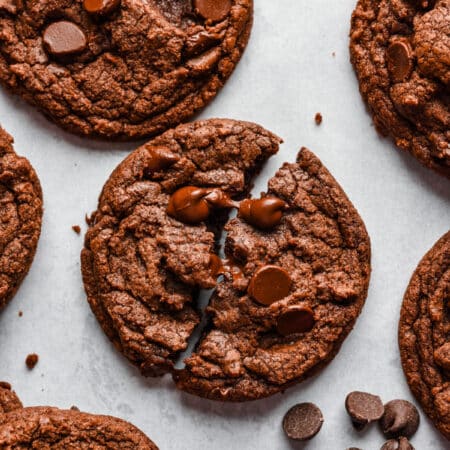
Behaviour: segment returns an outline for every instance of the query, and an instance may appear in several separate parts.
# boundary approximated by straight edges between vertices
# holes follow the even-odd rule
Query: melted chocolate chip
[[[420,417],[416,407],[411,403],[405,400],[392,400],[385,405],[385,410],[384,414],[380,420],[380,425],[383,432],[387,438],[397,438],[401,436],[409,438],[414,435],[418,428],[420,421]]]
[[[263,305],[268,306],[288,296],[292,283],[292,281],[287,271],[280,267],[272,265],[261,267],[253,276],[248,287],[248,294],[259,303]]]
[[[50,54],[61,57],[82,52],[86,48],[87,44],[86,36],[78,25],[68,21],[59,21],[48,26],[44,32],[43,36],[43,40],[45,47]]]
[[[215,22],[225,19],[231,10],[232,2],[231,0],[193,0],[194,7],[197,13],[205,19]]]
[[[315,322],[314,313],[311,308],[307,307],[291,307],[286,311],[282,313],[278,319],[277,324],[277,330],[280,334],[284,336],[288,336],[292,334],[308,332],[314,327]]]
[[[221,190],[215,189],[210,191],[205,197],[205,200],[212,206],[223,209],[226,208],[238,208],[239,204],[231,199],[230,197]]]
[[[202,31],[198,33],[189,37],[185,44],[185,52],[186,56],[191,57],[196,56],[200,54],[205,52],[215,46],[220,42],[220,36],[214,34],[210,34],[206,31]]]
[[[121,0],[84,0],[83,4],[84,8],[88,13],[96,15],[103,16],[110,14],[114,11],[120,6]]]
[[[398,40],[392,43],[387,50],[387,57],[388,69],[393,82],[402,82],[409,78],[413,68],[413,61],[412,50],[409,44],[406,42]]]
[[[292,439],[302,441],[310,440],[317,435],[321,428],[324,421],[321,410],[315,405],[311,403],[301,403],[303,404],[298,404],[291,408],[286,414],[283,419],[283,428],[287,436]]]
[[[345,404],[346,409],[357,429],[359,430],[363,428],[368,424],[374,421],[378,421],[384,414],[384,407],[380,397],[368,393],[355,391],[349,394],[346,399]]]
[[[146,172],[149,173],[160,170],[166,169],[177,163],[180,159],[179,156],[173,153],[168,149],[164,147],[154,147],[147,149],[150,156],[146,163]]]
[[[258,228],[266,230],[267,229],[271,229],[275,227],[280,223],[283,216],[283,210],[287,209],[287,204],[282,200],[276,197],[270,196],[260,199],[247,199],[241,202],[239,210],[238,216],[250,224]]]
[[[217,278],[220,275],[224,273],[224,266],[222,260],[216,255],[211,253],[210,258],[210,265],[211,275],[213,278]]]

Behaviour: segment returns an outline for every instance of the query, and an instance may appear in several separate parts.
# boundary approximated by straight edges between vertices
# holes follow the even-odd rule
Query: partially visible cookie
[[[429,417],[446,438],[450,440],[450,232],[447,232],[424,257],[413,275],[404,297],[401,313],[399,328],[399,343],[403,369],[410,387],[413,393]]]
[[[0,385],[0,449],[22,449],[26,448],[64,450],[94,449],[122,450],[126,449],[133,450],[158,450],[155,444],[138,429],[126,421],[109,416],[92,415],[74,410],[64,410],[48,407],[36,407],[22,408],[19,399],[17,404],[2,410],[3,402],[3,391],[12,392],[7,389],[2,389]]]
[[[173,372],[177,387],[187,392],[214,400],[231,401],[254,400],[280,392],[316,373],[334,358],[361,311],[367,294],[370,275],[370,242],[362,219],[342,189],[317,157],[307,149],[302,149],[295,163],[286,163],[269,182],[269,189],[262,199],[277,199],[285,204],[278,221],[269,229],[257,220],[262,206],[258,200],[250,205],[250,215],[245,202],[241,203],[238,217],[230,221],[225,228],[227,235],[225,248],[228,264],[240,270],[225,270],[224,279],[219,283],[207,309],[210,320],[194,353],[186,361],[186,369]],[[266,210],[261,217],[266,217],[271,212]]]
[[[34,257],[40,234],[43,208],[41,187],[37,175],[28,160],[19,156],[13,151],[13,138],[0,127],[0,308],[4,306],[15,293],[30,267]]]
[[[22,403],[18,397],[12,389],[10,384],[5,382],[0,382],[0,415],[18,409],[22,408]]]
[[[182,125],[159,136],[136,150],[121,163],[104,186],[97,209],[93,215],[81,257],[83,279],[89,303],[101,326],[118,349],[146,375],[157,376],[171,371],[178,354],[187,348],[189,337],[201,319],[196,304],[199,289],[215,287],[218,243],[222,227],[228,216],[227,206],[231,206],[235,200],[243,198],[251,189],[253,176],[258,173],[265,161],[278,150],[280,139],[258,125],[239,121],[216,119]],[[184,214],[186,220],[192,219],[191,214],[201,214],[199,223],[186,224],[169,215],[169,206]],[[215,204],[214,214],[204,216],[210,204]]]
[[[110,139],[135,139],[156,134],[184,122],[212,100],[232,73],[246,46],[252,26],[253,0],[75,0],[39,0],[27,1],[1,0],[0,8],[0,83],[38,108],[49,118],[67,130],[80,135]]]
[[[351,36],[351,59],[359,80],[361,94],[368,105],[377,128],[383,135],[391,135],[398,147],[409,152],[425,165],[450,178],[450,105],[449,101],[450,71],[450,2],[446,0],[359,0],[352,17]]]

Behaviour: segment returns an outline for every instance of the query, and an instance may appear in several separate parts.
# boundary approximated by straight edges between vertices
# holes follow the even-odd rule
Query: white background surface
[[[17,98],[0,92],[0,122],[15,138],[17,152],[29,158],[40,176],[45,198],[45,213],[40,243],[33,267],[15,299],[0,316],[0,379],[11,381],[26,405],[48,404],[66,408],[75,405],[86,411],[116,415],[135,423],[164,450],[187,449],[324,449],[343,450],[353,445],[366,450],[379,449],[384,441],[376,426],[360,434],[353,431],[344,409],[346,393],[358,389],[380,394],[385,401],[394,398],[411,399],[400,365],[396,334],[401,300],[411,274],[422,256],[450,226],[450,182],[422,167],[412,158],[397,151],[391,143],[377,135],[360,97],[348,54],[348,31],[354,0],[256,0],[254,29],[250,43],[243,59],[226,87],[201,117],[227,117],[254,121],[277,133],[286,140],[280,152],[265,169],[254,192],[264,189],[268,178],[285,161],[293,161],[300,146],[307,145],[319,156],[343,187],[363,217],[372,240],[372,281],[366,305],[355,329],[332,364],[312,380],[269,399],[242,405],[209,402],[175,391],[169,378],[146,381],[115,351],[103,334],[87,304],[81,282],[79,256],[83,240],[70,229],[73,224],[80,224],[85,231],[84,214],[94,210],[100,189],[112,170],[136,144],[108,144],[78,138],[63,132]],[[291,443],[283,435],[280,423],[285,412],[293,403],[312,400],[321,407],[326,420],[321,433],[307,445]],[[422,425],[412,441],[417,450],[450,448],[422,414]],[[27,372],[24,362],[26,354],[37,352],[41,359],[33,372]],[[319,111],[325,116],[322,126],[315,126],[314,115]]]

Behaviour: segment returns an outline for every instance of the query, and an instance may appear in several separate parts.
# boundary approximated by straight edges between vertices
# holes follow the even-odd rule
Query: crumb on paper
[[[24,316],[23,315],[23,311],[21,310],[19,310],[18,315],[20,317]]]
[[[322,114],[319,111],[315,116],[315,122],[317,126],[318,124],[318,126],[322,124],[323,118]]]
[[[25,362],[27,367],[29,370],[33,370],[37,364],[39,360],[39,356],[36,354],[29,354],[27,357]]]
[[[332,56],[335,57],[336,55],[336,53],[334,52],[332,52]]]
[[[80,234],[81,230],[81,227],[78,225],[74,225],[73,224],[72,229],[76,234]]]

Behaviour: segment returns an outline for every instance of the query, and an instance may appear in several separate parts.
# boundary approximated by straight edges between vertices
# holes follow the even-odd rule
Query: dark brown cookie
[[[375,125],[382,134],[392,136],[398,147],[409,152],[425,165],[450,178],[450,109],[449,105],[450,67],[450,3],[446,0],[427,1],[415,0],[359,0],[352,17],[351,38],[351,58],[359,80],[361,94],[367,103],[372,114]]]
[[[253,0],[157,0],[153,1],[133,0],[110,1],[84,0],[34,0],[26,2],[11,0],[1,0],[0,5],[0,82],[14,93],[18,94],[59,125],[77,134],[110,139],[134,139],[159,133],[186,120],[212,100],[234,69],[244,50],[251,31]]]
[[[447,232],[425,256],[414,273],[404,297],[399,326],[399,340],[402,364],[409,386],[426,413],[446,438],[450,440],[450,232]]]
[[[3,397],[3,391],[12,394],[9,388],[2,388],[0,383],[0,449],[22,449],[26,448],[63,450],[96,449],[105,449],[154,450],[158,450],[155,444],[139,430],[128,422],[113,417],[87,414],[74,409],[64,410],[48,407],[37,407],[23,408],[17,397],[4,408]]]
[[[1,210],[0,233],[0,308],[2,308],[15,293],[30,267],[34,257],[40,235],[42,215],[42,193],[40,183],[34,170],[28,160],[15,154],[13,147],[13,138],[0,127],[0,196]]]
[[[215,261],[216,241],[229,212],[218,209],[212,217],[198,225],[187,225],[170,216],[167,211],[169,204],[176,211],[186,211],[189,195],[200,195],[192,205],[193,213],[205,211],[205,202],[201,196],[202,189],[218,188],[236,200],[245,196],[251,187],[252,178],[260,169],[265,160],[278,151],[279,138],[255,124],[227,120],[208,120],[180,126],[161,135],[135,151],[114,171],[102,192],[97,211],[93,214],[82,255],[82,271],[89,302],[102,327],[118,349],[146,375],[158,375],[171,371],[175,357],[187,347],[187,340],[201,318],[195,306],[199,288],[212,288],[216,285]],[[195,185],[197,190],[179,190],[186,185]]]
[[[174,373],[177,386],[182,390],[215,400],[243,401],[264,397],[281,391],[315,373],[333,359],[345,338],[352,329],[366,298],[370,274],[370,242],[363,222],[343,191],[328,171],[310,151],[303,149],[298,156],[296,163],[284,165],[269,183],[268,195],[280,198],[288,205],[279,224],[270,231],[257,229],[239,217],[230,221],[225,228],[227,232],[225,253],[242,271],[239,277],[226,273],[223,281],[219,283],[207,309],[211,321],[193,355],[186,360],[186,369]],[[290,276],[291,285],[287,296],[267,305],[257,300],[247,288],[263,267],[276,265]]]

